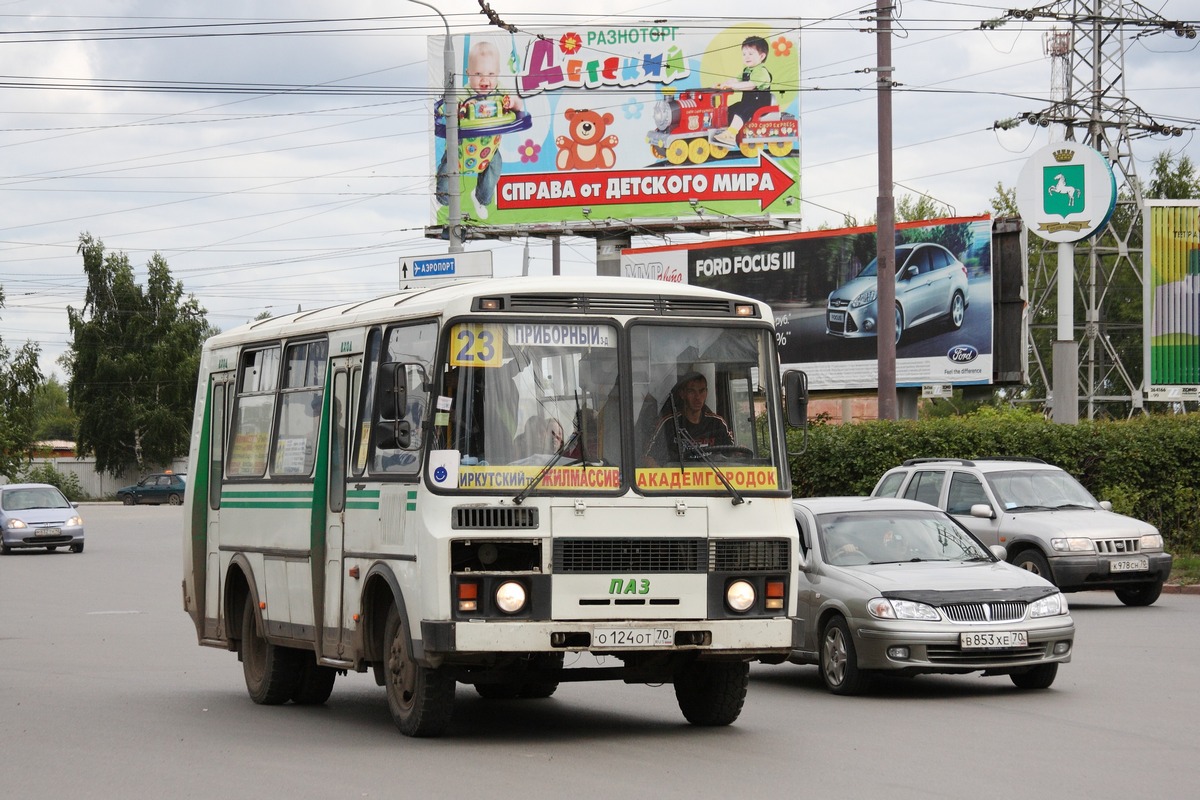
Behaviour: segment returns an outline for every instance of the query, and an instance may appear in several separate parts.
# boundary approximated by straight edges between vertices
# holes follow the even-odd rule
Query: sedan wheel
[[[127,506],[131,506],[135,504],[134,496],[128,494],[123,496],[122,500],[123,504]]]
[[[952,299],[950,315],[950,322],[953,329],[957,330],[961,328],[965,317],[965,299],[961,293],[956,291]]]
[[[833,693],[839,695],[853,695],[860,694],[868,688],[871,681],[870,673],[858,668],[856,651],[848,625],[844,618],[837,616],[829,621],[824,630],[820,655],[820,671],[827,688]]]

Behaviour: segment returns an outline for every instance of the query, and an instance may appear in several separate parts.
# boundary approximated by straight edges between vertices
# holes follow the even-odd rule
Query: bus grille
[[[553,549],[553,571],[560,574],[578,574],[624,572],[651,573],[705,573],[705,539],[650,538],[642,539],[581,538],[577,539],[555,539]]]
[[[452,528],[458,530],[535,529],[539,528],[538,509],[534,507],[461,506],[457,506],[452,510]]]
[[[713,572],[771,572],[786,571],[789,567],[789,544],[787,540],[742,540],[716,539],[709,542],[709,569]]]
[[[957,603],[941,606],[941,611],[952,621],[965,623],[1007,622],[1020,620],[1024,618],[1027,604],[1019,601]]]

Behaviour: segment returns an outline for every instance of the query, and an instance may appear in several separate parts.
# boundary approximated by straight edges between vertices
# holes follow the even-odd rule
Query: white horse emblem
[[[1075,187],[1066,184],[1065,176],[1061,173],[1055,176],[1056,183],[1048,187],[1048,194],[1061,194],[1066,196],[1068,201],[1068,207],[1073,207],[1078,189]]]

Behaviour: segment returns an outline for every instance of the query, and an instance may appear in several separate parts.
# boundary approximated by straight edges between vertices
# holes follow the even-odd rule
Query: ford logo
[[[978,357],[979,353],[975,347],[968,344],[962,344],[951,347],[947,353],[948,360],[955,363],[968,363],[973,361]]]

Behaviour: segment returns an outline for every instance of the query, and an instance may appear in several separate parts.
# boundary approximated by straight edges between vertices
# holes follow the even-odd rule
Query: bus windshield
[[[778,491],[783,487],[768,426],[778,423],[762,401],[770,332],[762,327],[638,324],[625,331],[609,321],[509,321],[462,322],[449,326],[447,357],[442,369],[433,420],[427,477],[436,488],[491,492],[624,491],[630,481],[641,491],[689,491],[722,494],[745,489]],[[628,355],[620,345],[624,335],[629,337]]]

